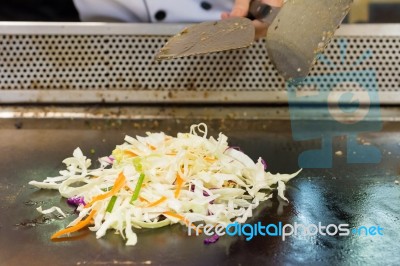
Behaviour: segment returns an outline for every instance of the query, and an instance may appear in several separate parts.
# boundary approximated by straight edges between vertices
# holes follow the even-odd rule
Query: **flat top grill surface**
[[[0,163],[0,265],[115,265],[243,265],[290,264],[349,265],[354,264],[383,265],[396,265],[399,260],[400,187],[394,181],[399,180],[398,163],[400,156],[400,123],[387,121],[379,134],[367,134],[361,137],[381,149],[383,158],[381,164],[361,165],[347,165],[345,156],[334,156],[333,169],[306,169],[296,178],[288,183],[287,194],[290,204],[279,202],[276,197],[260,206],[250,222],[275,223],[322,223],[322,225],[348,223],[350,227],[378,225],[384,228],[384,236],[292,236],[283,241],[278,237],[257,237],[248,242],[240,237],[222,237],[216,244],[208,246],[203,244],[204,236],[188,238],[186,228],[176,225],[154,230],[138,230],[138,244],[133,247],[126,247],[121,237],[110,232],[102,239],[96,239],[94,233],[85,230],[74,241],[54,242],[49,240],[51,234],[63,227],[77,215],[55,191],[38,190],[26,184],[31,180],[41,180],[48,176],[56,176],[63,167],[61,161],[72,154],[73,149],[79,146],[94,162],[96,158],[110,154],[116,144],[122,143],[125,134],[140,135],[147,131],[162,131],[172,134],[186,132],[191,124],[202,122],[192,117],[187,119],[108,120],[58,119],[52,121],[29,119],[1,119],[0,148],[2,152]],[[260,156],[265,159],[271,172],[291,173],[298,170],[297,159],[300,152],[318,146],[320,141],[294,142],[291,137],[290,120],[244,119],[210,119],[205,121],[209,126],[210,134],[215,136],[221,131],[229,137],[231,145],[239,146],[255,160]],[[65,220],[58,220],[51,216],[42,216],[34,209],[41,205],[46,208],[56,204],[71,215]],[[346,151],[344,138],[336,138],[333,151]],[[95,150],[95,154],[90,153],[91,148]]]

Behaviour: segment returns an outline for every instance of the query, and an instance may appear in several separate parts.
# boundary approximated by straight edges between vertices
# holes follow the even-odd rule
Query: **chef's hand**
[[[231,17],[246,17],[248,14],[250,2],[252,0],[235,0],[235,3],[233,8],[231,12],[230,13],[226,12],[225,12],[221,14],[221,18],[224,19]],[[266,36],[267,32],[267,25],[262,22],[258,20],[253,20],[253,24],[254,24],[256,30],[255,35],[255,39],[257,40]],[[271,6],[277,7],[281,7],[283,4],[284,0],[259,0],[262,2]]]

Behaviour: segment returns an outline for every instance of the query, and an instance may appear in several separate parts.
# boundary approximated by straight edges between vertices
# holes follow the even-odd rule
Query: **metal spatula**
[[[194,25],[184,29],[178,34],[172,37],[159,52],[156,56],[156,60],[170,59],[189,56],[236,49],[248,47],[253,43],[255,36],[255,29],[250,19],[239,17],[213,22],[206,22]]]
[[[277,16],[268,29],[266,40],[268,55],[280,74],[286,79],[306,77],[314,63],[317,54],[322,53],[347,14],[353,1],[354,0],[319,0],[315,1],[307,0],[288,0],[282,8]]]
[[[256,0],[251,2],[250,11],[256,14],[252,15],[269,25],[267,37],[267,48],[269,56],[280,74],[286,79],[298,78],[307,76],[315,60],[316,55],[322,51],[333,36],[335,31],[341,23],[348,11],[353,0],[287,0],[282,8],[272,8]],[[255,28],[248,18],[232,18],[221,21],[201,23],[187,28],[169,40],[156,56],[158,60],[174,58],[249,47],[253,43]]]
[[[241,17],[235,17],[226,19],[220,21],[200,23],[186,28],[169,40],[159,52],[156,56],[156,60],[170,59],[189,56],[236,49],[248,47],[254,42],[255,34],[255,29],[250,19]],[[272,23],[280,8],[272,7],[263,3],[258,0],[252,0],[249,9],[249,18],[254,19],[261,19],[268,25]]]

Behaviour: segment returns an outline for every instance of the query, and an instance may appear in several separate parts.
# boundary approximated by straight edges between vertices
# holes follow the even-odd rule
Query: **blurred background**
[[[350,23],[400,23],[400,0],[354,0],[354,3],[346,21]]]
[[[19,0],[7,1],[3,0],[0,4],[0,20],[5,21],[79,21],[79,16],[72,0]],[[345,21],[348,23],[400,23],[400,0],[354,0],[354,5]]]

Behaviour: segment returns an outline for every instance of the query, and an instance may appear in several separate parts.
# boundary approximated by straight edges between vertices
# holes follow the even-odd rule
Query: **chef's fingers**
[[[235,3],[233,8],[231,12],[225,12],[221,14],[221,18],[224,19],[231,17],[239,17],[237,16],[245,17],[248,15],[250,0],[235,0]],[[268,28],[268,26],[264,23],[258,20],[254,20],[253,23],[255,27],[255,40],[261,39],[262,38],[266,36]],[[259,0],[262,2],[271,6],[275,7],[279,7],[283,6],[284,0]]]
[[[250,4],[251,0],[235,0],[235,3],[231,12],[224,12],[221,14],[221,18],[224,19],[231,17],[246,17],[248,14]],[[280,7],[284,4],[284,0],[259,0],[262,2],[271,6],[276,7]]]
[[[235,0],[235,3],[232,10],[230,14],[230,16],[237,17],[243,17],[247,16],[249,10],[250,0]]]
[[[225,19],[229,18],[229,13],[228,12],[224,12],[222,13],[221,14],[221,19]]]
[[[255,40],[258,40],[265,37],[267,34],[268,29],[268,25],[258,20],[254,20],[253,23],[253,24],[255,27]],[[260,1],[271,6],[276,7],[280,7],[283,5],[284,1],[285,0],[262,0]]]
[[[260,2],[262,2],[271,6],[275,7],[279,7],[283,6],[284,0],[263,0]]]
[[[255,28],[255,40],[258,40],[265,37],[267,34],[267,32],[268,28],[266,24],[258,20],[253,20],[252,22]]]
[[[235,3],[231,11],[232,12],[224,12],[221,14],[221,18],[224,19],[231,17],[246,17],[248,13],[249,10],[250,0],[235,0]]]

